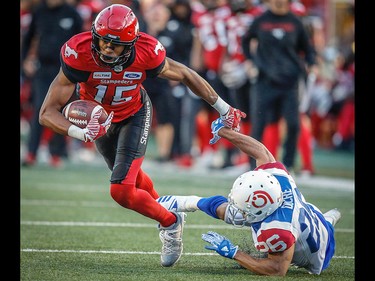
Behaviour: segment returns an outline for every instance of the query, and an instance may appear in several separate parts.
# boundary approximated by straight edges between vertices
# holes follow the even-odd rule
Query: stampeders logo
[[[68,44],[66,44],[65,47],[65,51],[64,53],[65,57],[70,57],[68,56],[73,55],[75,58],[76,60],[78,57],[78,53],[73,49],[68,46]]]
[[[146,111],[147,109],[146,116],[145,124],[144,128],[140,142],[145,145],[146,145],[148,138],[149,133],[151,125],[151,106],[149,102],[147,100],[145,107],[146,105]]]
[[[249,198],[244,202],[251,202],[251,205],[256,208],[261,208],[268,204],[269,201],[272,205],[274,202],[272,198],[267,192],[263,191],[255,191],[254,193],[249,196]]]

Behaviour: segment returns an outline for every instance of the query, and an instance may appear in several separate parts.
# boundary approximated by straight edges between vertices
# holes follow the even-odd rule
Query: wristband
[[[86,142],[86,137],[83,129],[80,128],[74,125],[71,125],[68,130],[68,136],[78,139],[82,141]]]
[[[228,112],[230,108],[229,104],[227,104],[219,95],[215,103],[212,105],[211,106],[217,110],[220,114],[220,115],[224,115]]]

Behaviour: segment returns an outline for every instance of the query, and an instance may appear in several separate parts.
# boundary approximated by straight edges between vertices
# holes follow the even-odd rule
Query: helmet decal
[[[271,204],[275,203],[271,196],[267,192],[263,191],[256,191],[251,195],[250,195],[248,200],[247,200],[244,202],[249,202],[251,196],[252,198],[251,205],[255,207],[256,208],[261,208],[270,203]]]

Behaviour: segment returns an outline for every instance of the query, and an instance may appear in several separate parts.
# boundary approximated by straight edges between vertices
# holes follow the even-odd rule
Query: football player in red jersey
[[[162,207],[156,200],[159,196],[150,178],[141,168],[147,146],[152,120],[152,108],[150,100],[142,84],[145,79],[151,77],[158,77],[181,82],[217,110],[226,126],[239,131],[239,122],[246,114],[224,102],[208,83],[194,71],[186,66],[167,57],[164,46],[150,35],[139,31],[138,19],[130,8],[124,5],[114,4],[103,9],[97,16],[90,31],[84,32],[72,37],[61,47],[61,69],[50,86],[40,112],[40,123],[58,133],[79,139],[86,142],[95,142],[97,149],[102,155],[112,173],[110,181],[110,194],[118,204],[159,222],[160,238],[162,242],[161,266],[173,266],[179,259],[183,251],[182,234],[185,214],[171,212]],[[82,129],[72,124],[61,114],[61,110],[71,98],[78,84],[79,99],[93,100],[101,104],[109,114],[107,121],[103,124],[98,123],[99,112],[91,119],[86,128]]]

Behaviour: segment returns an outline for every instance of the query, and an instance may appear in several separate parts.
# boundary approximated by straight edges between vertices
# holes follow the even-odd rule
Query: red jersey
[[[212,11],[194,11],[192,18],[193,23],[197,29],[199,38],[203,47],[203,58],[205,66],[208,70],[211,70],[217,72],[219,71],[221,65],[221,61],[226,52],[227,44],[227,40],[225,23],[226,19],[230,16],[231,12],[230,7],[226,5],[217,8]]]
[[[156,77],[160,72],[164,64],[166,56],[166,51],[162,44],[155,38],[147,34],[140,32],[140,36],[128,61],[121,67],[112,69],[108,67],[99,66],[94,60],[91,49],[92,39],[91,31],[87,31],[74,36],[65,43],[61,49],[61,54],[62,69],[64,73],[71,82],[79,84],[79,89],[80,99],[89,100],[94,100],[102,105],[107,112],[114,111],[113,123],[119,122],[136,113],[142,106],[140,90],[143,87],[141,83],[148,77]]]
[[[242,63],[245,59],[242,49],[241,39],[247,31],[252,23],[255,17],[256,17],[264,12],[264,8],[260,6],[255,6],[250,8],[243,12],[234,13],[229,17],[227,18],[226,22],[227,26],[228,46],[228,55],[231,61],[234,59]]]

